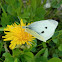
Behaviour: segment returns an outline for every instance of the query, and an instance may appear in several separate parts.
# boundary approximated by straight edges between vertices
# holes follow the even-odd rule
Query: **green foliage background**
[[[44,5],[46,4],[47,0],[42,1],[44,0],[0,0],[0,62],[62,62],[62,6],[61,8],[62,4],[62,0],[48,0],[50,1],[51,7],[49,8],[45,8]],[[33,22],[41,20],[52,19],[57,20],[59,23],[58,27],[55,32],[55,33],[51,39],[50,39],[45,43],[38,40],[37,39],[33,41],[35,42],[33,46],[30,48],[29,49],[26,47],[23,49],[19,49],[19,48],[12,50],[10,50],[8,46],[9,46],[9,42],[4,42],[2,38],[2,35],[6,35],[3,33],[3,29],[8,25],[10,25],[15,22],[18,24],[19,23],[21,18],[22,18],[25,24],[25,22],[28,23]]]

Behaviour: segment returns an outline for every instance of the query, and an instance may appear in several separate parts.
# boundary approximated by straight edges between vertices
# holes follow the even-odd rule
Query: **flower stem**
[[[4,42],[4,44],[5,52],[9,52],[8,48],[7,47],[6,42]]]

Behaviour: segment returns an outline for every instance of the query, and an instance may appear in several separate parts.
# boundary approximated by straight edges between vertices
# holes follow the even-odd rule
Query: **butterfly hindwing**
[[[25,28],[25,31],[29,33],[38,39],[42,41],[46,42],[44,38],[34,31],[28,28]]]

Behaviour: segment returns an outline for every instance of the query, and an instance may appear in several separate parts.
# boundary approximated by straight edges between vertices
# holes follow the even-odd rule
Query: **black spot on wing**
[[[44,33],[44,31],[40,32],[43,33]]]

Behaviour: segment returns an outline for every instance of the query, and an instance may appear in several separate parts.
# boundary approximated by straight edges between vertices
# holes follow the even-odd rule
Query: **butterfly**
[[[58,22],[54,20],[50,20],[52,19],[48,20],[45,20],[37,21],[29,25],[24,27],[26,32],[30,33],[32,35],[38,39],[45,42],[52,37],[54,33],[56,28],[57,28],[58,24]]]

